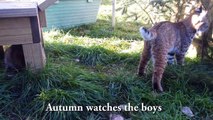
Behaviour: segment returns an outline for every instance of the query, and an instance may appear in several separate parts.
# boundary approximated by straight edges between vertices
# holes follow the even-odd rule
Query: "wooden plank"
[[[43,11],[48,7],[51,5],[52,5],[58,0],[38,0],[38,6],[41,11]]]
[[[17,44],[21,44],[32,43],[33,41],[31,29],[30,20],[29,18],[24,17],[22,18],[1,18],[0,21],[0,45],[6,45]]]
[[[39,21],[39,18],[37,17],[30,17],[31,28],[33,40],[33,43],[39,43],[40,42],[42,38],[41,33],[41,29]]]
[[[30,19],[26,17],[23,17],[19,18],[1,18],[0,21],[0,30],[5,29],[11,29],[26,28],[30,28],[31,27],[30,24]]]
[[[0,37],[7,36],[11,36],[26,35],[31,35],[32,33],[30,28],[18,28],[16,29],[0,29]]]
[[[42,43],[35,43],[33,44],[25,44],[23,45],[23,49],[25,60],[26,66],[32,70],[35,71],[42,69],[45,65],[46,61],[46,58],[43,46],[42,47]]]
[[[24,44],[33,43],[33,39],[31,34],[27,35],[21,35],[17,36],[19,35],[15,36],[1,36],[0,39],[0,45],[4,45],[19,44]]]
[[[42,44],[44,48],[44,43],[43,36],[43,32],[42,28],[40,28],[41,32],[40,36],[41,35],[40,43],[41,41]]]
[[[32,16],[36,16],[38,14],[37,5],[36,3],[30,2],[0,2],[0,18],[15,17],[21,17]]]
[[[47,25],[46,18],[45,11],[40,11],[39,9],[39,18],[41,26],[42,27],[46,27]]]

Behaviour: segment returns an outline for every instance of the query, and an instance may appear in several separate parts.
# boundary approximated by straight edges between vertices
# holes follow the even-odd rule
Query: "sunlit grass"
[[[113,36],[109,38],[92,38],[89,36],[80,36],[76,37],[71,31],[73,30],[66,32],[68,33],[64,33],[64,31],[60,30],[52,30],[44,33],[44,37],[46,38],[46,42],[49,43],[61,44],[68,45],[74,45],[81,46],[85,48],[96,46],[102,47],[110,51],[116,52],[119,53],[136,53],[140,52],[143,47],[143,41],[133,40],[122,39],[118,38],[115,36]]]

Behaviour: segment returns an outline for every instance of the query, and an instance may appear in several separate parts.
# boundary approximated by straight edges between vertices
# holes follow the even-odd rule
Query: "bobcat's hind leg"
[[[138,68],[138,75],[140,76],[144,75],[144,74],[147,64],[150,59],[151,55],[151,51],[149,50],[151,50],[151,46],[150,43],[145,41],[144,43],[144,47],[141,57],[140,62]]]
[[[152,78],[152,85],[154,90],[158,91],[163,92],[163,89],[161,83],[162,76],[164,72],[164,70],[167,64],[167,51],[163,49],[159,49],[161,50],[154,48],[153,49],[153,64],[154,62],[153,66],[154,66]]]

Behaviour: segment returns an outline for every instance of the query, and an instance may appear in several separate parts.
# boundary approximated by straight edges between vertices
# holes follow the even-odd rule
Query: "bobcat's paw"
[[[138,71],[137,75],[140,77],[144,76],[146,74],[144,72]]]
[[[153,83],[153,87],[154,91],[159,92],[159,93],[163,92],[163,88],[162,88],[161,84],[157,83]]]

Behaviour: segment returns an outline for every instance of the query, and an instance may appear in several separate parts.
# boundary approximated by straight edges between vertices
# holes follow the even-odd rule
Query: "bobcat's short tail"
[[[149,41],[155,39],[157,36],[155,32],[152,32],[148,30],[144,27],[140,27],[140,29],[139,30],[142,37],[145,41]]]

